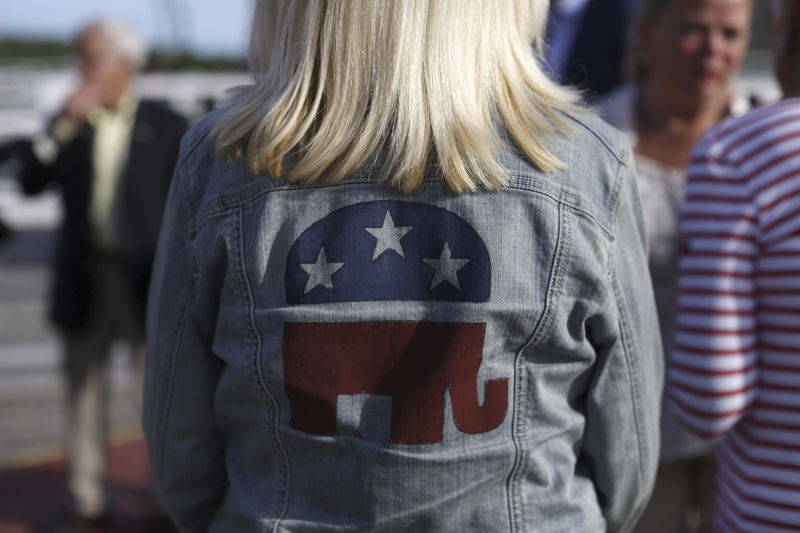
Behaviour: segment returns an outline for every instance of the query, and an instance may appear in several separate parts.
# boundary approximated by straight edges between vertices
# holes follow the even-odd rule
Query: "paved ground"
[[[61,515],[69,502],[64,487],[65,466],[61,457],[55,455],[48,458],[44,457],[17,467],[6,468],[0,472],[0,533],[44,533],[55,532]],[[149,482],[143,443],[138,436],[131,435],[124,438],[118,438],[109,451],[109,488],[112,501],[112,518],[107,527],[84,533],[148,533],[153,531],[151,525],[152,507],[147,489]]]
[[[47,263],[54,241],[53,226],[57,218],[56,205],[51,197],[32,202],[21,200],[6,180],[0,176],[0,214],[16,232],[10,239],[0,244],[0,533],[47,532],[54,519],[68,504],[64,483],[64,466],[60,441],[63,426],[62,387],[59,371],[60,351],[55,335],[45,321],[48,280]],[[149,531],[144,517],[148,509],[148,474],[144,449],[133,406],[124,351],[119,350],[111,360],[112,396],[109,403],[113,442],[109,458],[113,521],[105,531],[118,532]]]

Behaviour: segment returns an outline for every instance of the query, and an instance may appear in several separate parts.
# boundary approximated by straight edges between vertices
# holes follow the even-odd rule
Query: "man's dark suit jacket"
[[[120,178],[120,211],[116,216],[119,244],[113,254],[126,269],[143,316],[152,263],[167,193],[178,155],[180,140],[186,129],[186,121],[161,102],[141,101],[135,116],[127,162]],[[77,331],[86,326],[94,283],[88,268],[92,257],[101,251],[94,248],[89,213],[93,182],[92,152],[94,129],[85,123],[78,133],[59,150],[59,155],[53,164],[43,165],[33,154],[31,142],[20,150],[23,163],[19,179],[26,194],[36,194],[53,182],[61,186],[64,215],[54,256],[54,278],[51,313],[52,321],[65,331]]]

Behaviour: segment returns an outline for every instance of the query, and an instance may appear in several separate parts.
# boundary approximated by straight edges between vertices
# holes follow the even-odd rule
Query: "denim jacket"
[[[406,197],[380,182],[367,169],[334,186],[300,187],[249,173],[244,161],[230,162],[215,155],[211,115],[186,135],[165,216],[150,295],[144,425],[155,476],[171,513],[183,531],[248,532],[590,532],[631,530],[649,497],[658,457],[658,420],[663,374],[660,339],[648,271],[642,217],[628,140],[591,115],[567,116],[572,129],[552,147],[566,169],[545,175],[514,152],[501,156],[513,179],[501,191],[459,195],[448,193],[435,168],[420,194]]]

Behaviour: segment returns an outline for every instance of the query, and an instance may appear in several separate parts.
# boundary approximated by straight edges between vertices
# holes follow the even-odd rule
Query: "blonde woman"
[[[539,54],[548,1],[377,0],[277,1],[256,2],[252,34],[253,85],[241,88],[229,106],[202,121],[185,138],[160,244],[149,314],[149,347],[144,421],[153,467],[174,518],[183,531],[629,531],[645,504],[655,475],[662,362],[643,239],[642,218],[627,141],[579,106],[571,93],[548,82],[530,48]]]

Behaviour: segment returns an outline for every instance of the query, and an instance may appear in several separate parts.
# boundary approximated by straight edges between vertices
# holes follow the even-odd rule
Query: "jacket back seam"
[[[544,308],[528,339],[520,348],[515,355],[514,369],[515,374],[514,387],[515,404],[512,422],[512,440],[516,453],[514,463],[508,477],[509,507],[512,532],[525,531],[524,525],[520,525],[522,503],[519,496],[515,494],[514,486],[517,485],[526,460],[522,443],[524,439],[520,425],[524,419],[524,395],[520,390],[526,377],[526,373],[522,367],[524,353],[532,346],[542,341],[543,334],[553,315],[553,308],[554,294],[560,289],[566,268],[567,258],[572,240],[572,230],[568,222],[565,206],[559,202],[559,222],[556,248],[544,300]]]
[[[244,249],[242,228],[243,224],[243,207],[236,208],[234,219],[234,250],[236,265],[236,271],[239,283],[245,293],[242,299],[242,312],[247,321],[247,325],[251,332],[248,338],[248,345],[250,373],[256,387],[260,392],[262,397],[272,408],[273,418],[269,426],[269,430],[278,447],[280,453],[281,467],[279,475],[282,492],[276,503],[277,510],[271,530],[277,532],[279,524],[284,517],[288,506],[290,476],[288,456],[279,432],[280,406],[267,385],[263,375],[260,362],[262,346],[262,339],[255,322],[255,304],[244,257]]]

